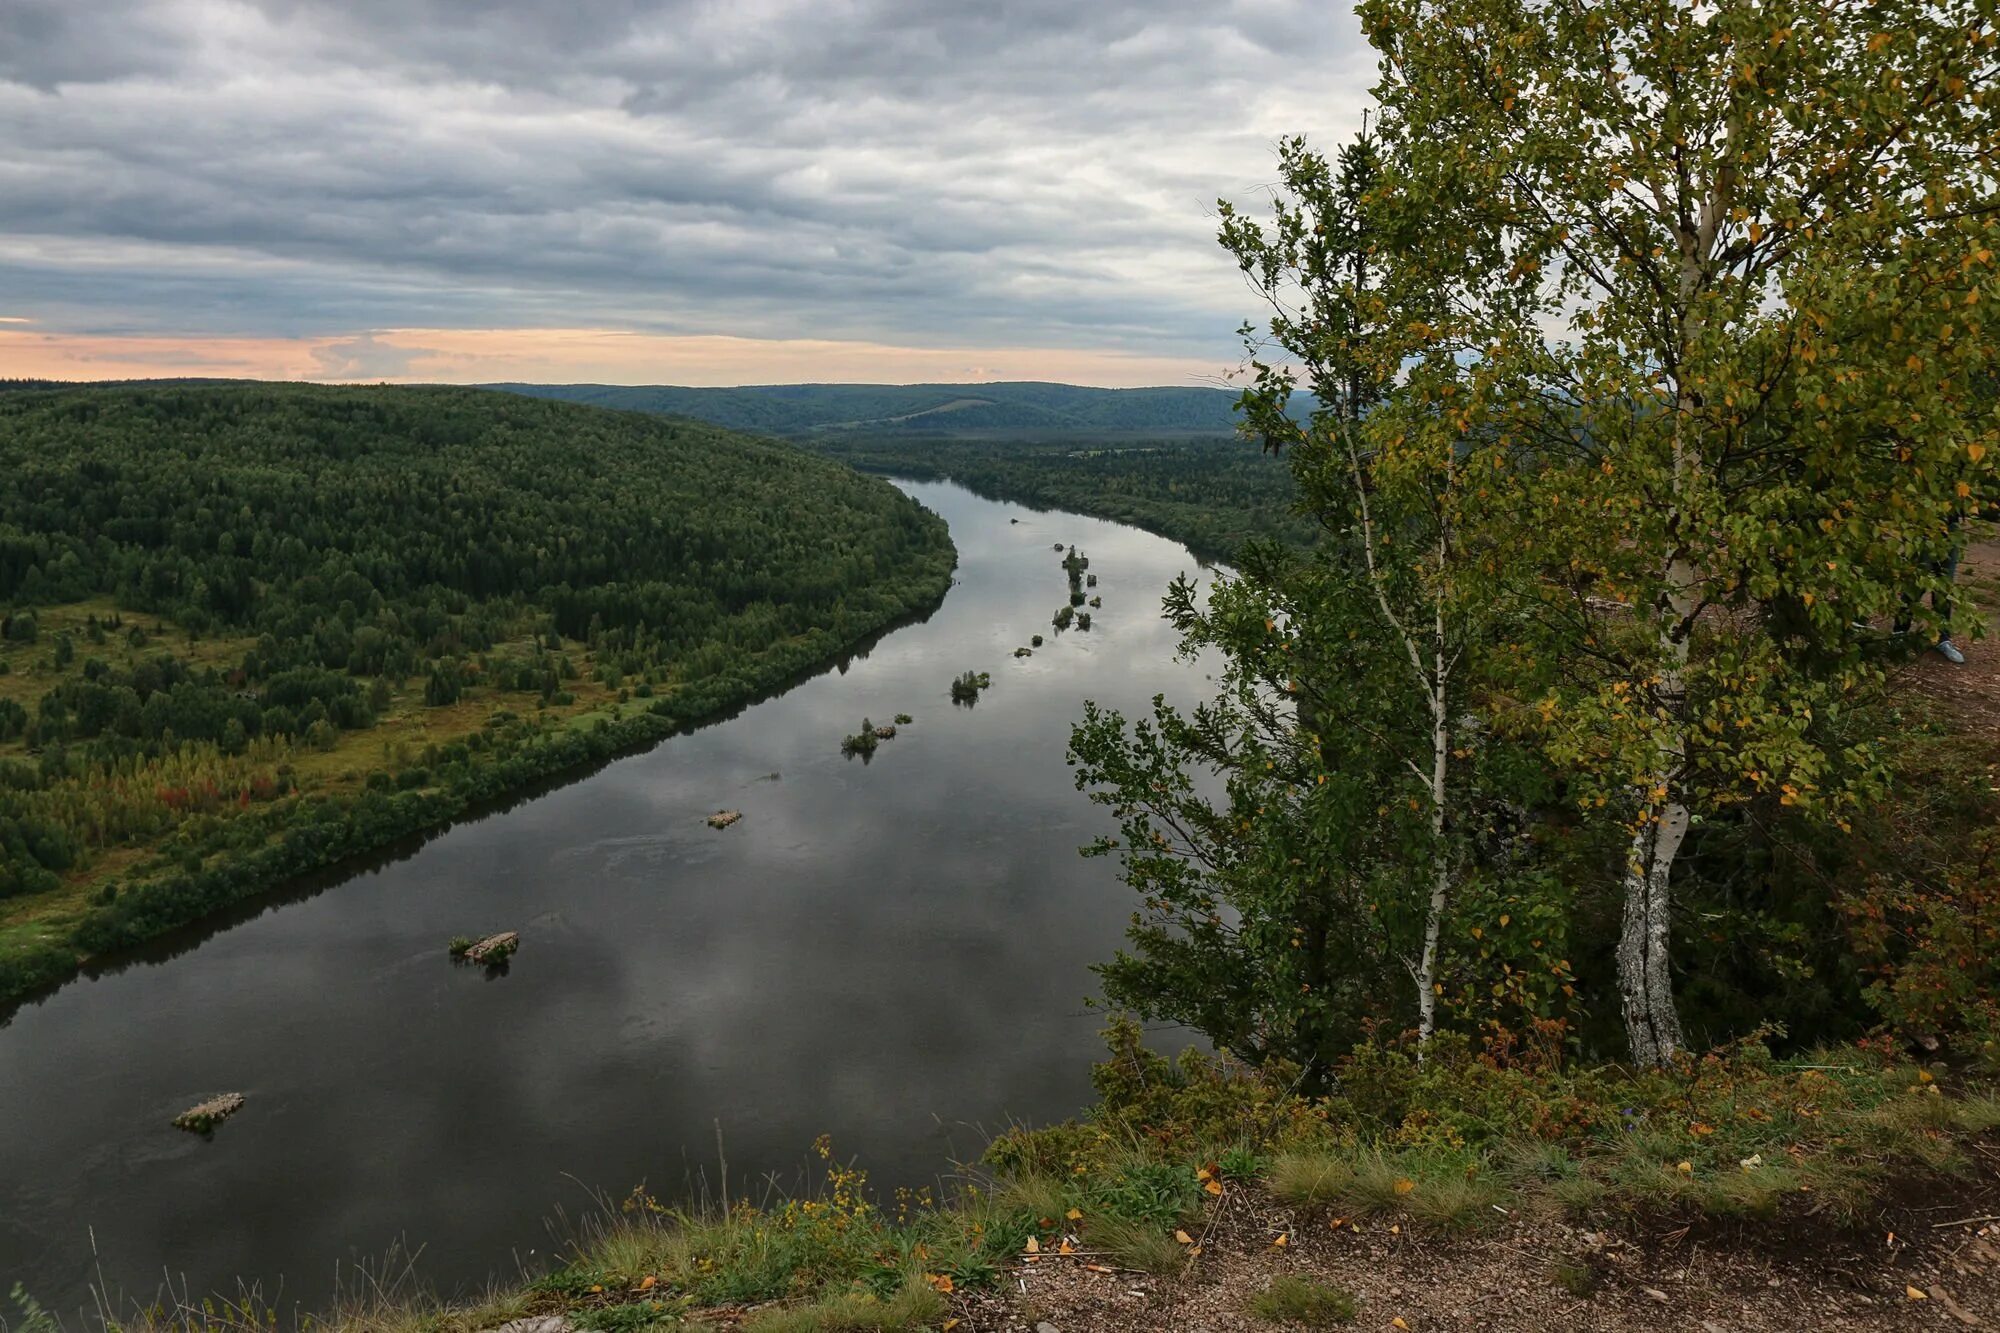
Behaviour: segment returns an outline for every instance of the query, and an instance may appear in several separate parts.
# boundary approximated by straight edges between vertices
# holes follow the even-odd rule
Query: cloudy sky
[[[0,375],[76,378],[177,374],[308,378],[716,383],[1036,377],[1105,384],[1200,383],[1236,364],[1234,327],[1256,307],[1213,238],[1215,197],[1251,200],[1272,177],[1273,143],[1282,134],[1339,135],[1358,123],[1374,63],[1339,0],[102,0],[0,0]]]

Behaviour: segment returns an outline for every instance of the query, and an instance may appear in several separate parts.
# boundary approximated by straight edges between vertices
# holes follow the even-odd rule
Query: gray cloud
[[[1285,132],[1341,133],[1356,122],[1373,66],[1348,12],[1305,0],[1032,0],[976,6],[897,0],[565,0],[13,0],[0,7],[0,291],[47,327],[72,332],[322,333],[397,326],[490,327],[560,324],[775,337],[855,337],[902,344],[1091,346],[1229,358],[1248,299],[1212,240],[1214,197],[1246,197],[1270,177],[1272,140]]]

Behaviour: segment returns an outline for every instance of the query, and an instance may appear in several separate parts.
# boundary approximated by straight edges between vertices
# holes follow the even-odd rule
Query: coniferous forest
[[[943,522],[887,485],[794,450],[699,424],[459,389],[206,385],[11,392],[0,400],[0,998],[66,974],[78,956],[145,938],[279,880],[439,822],[536,777],[648,740],[748,699],[942,596],[955,560]]]

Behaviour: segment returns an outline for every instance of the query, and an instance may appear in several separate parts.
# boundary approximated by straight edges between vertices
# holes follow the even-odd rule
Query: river
[[[409,854],[276,899],[239,921],[66,986],[0,1026],[0,1297],[16,1278],[52,1310],[75,1313],[98,1283],[146,1300],[164,1285],[198,1294],[252,1282],[282,1306],[323,1304],[340,1267],[403,1247],[427,1282],[449,1293],[543,1265],[569,1219],[642,1183],[664,1199],[718,1183],[725,1155],[734,1194],[761,1180],[796,1181],[822,1132],[884,1185],[934,1182],[1009,1123],[1059,1120],[1085,1105],[1103,1015],[1085,1007],[1093,964],[1115,951],[1133,904],[1111,861],[1076,854],[1109,821],[1073,789],[1064,747],[1085,698],[1141,713],[1157,691],[1187,700],[1202,684],[1158,614],[1166,583],[1197,564],[1180,545],[1102,520],[987,501],[949,483],[897,483],[948,520],[961,558],[956,583],[937,613],[770,700],[501,812],[455,826]],[[1082,549],[1104,600],[1091,631],[1053,634],[1049,619],[1068,597],[1056,541]],[[446,960],[449,936],[518,928],[523,946],[505,975],[491,978]],[[247,1107],[206,1140],[170,1128],[175,1112],[224,1089],[246,1093]],[[840,755],[841,736],[904,711],[915,717],[867,763]],[[993,685],[971,708],[949,702],[949,680],[965,669],[990,671]],[[701,816],[726,806],[745,818],[717,832]],[[1028,660],[1011,656],[1037,632],[1048,642]]]

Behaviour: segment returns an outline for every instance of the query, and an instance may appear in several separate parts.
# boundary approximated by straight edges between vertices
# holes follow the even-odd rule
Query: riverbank
[[[1171,1063],[1144,1050],[1133,1027],[1119,1026],[1095,1078],[1101,1101],[1084,1120],[1000,1136],[946,1200],[907,1191],[877,1202],[862,1171],[821,1140],[818,1187],[796,1196],[737,1197],[699,1210],[674,1209],[641,1191],[587,1222],[551,1271],[463,1302],[429,1300],[394,1282],[354,1292],[315,1326],[331,1330],[406,1330],[710,1328],[785,1333],[837,1330],[1238,1330],[1345,1325],[1405,1329],[1845,1329],[1974,1325],[2000,1310],[2000,1103],[1981,1080],[1853,1047],[1783,1061],[1750,1044],[1658,1073],[1537,1067],[1446,1044],[1420,1069],[1403,1049],[1360,1051],[1337,1096],[1310,1100],[1290,1090],[1284,1077],[1190,1054]],[[250,1295],[233,1312],[155,1311],[123,1324],[131,1330],[246,1329],[296,1317]]]
[[[523,786],[658,739],[744,704],[940,602],[957,561],[946,523],[888,485],[787,447],[685,422],[450,387],[216,383],[24,388],[0,397],[0,502],[13,534],[0,552],[0,1004],[62,980],[83,959],[156,937],[271,887],[459,818]]]
[[[956,556],[946,555],[925,580],[900,586],[875,609],[839,630],[815,630],[742,658],[726,672],[662,688],[659,697],[634,699],[594,681],[589,651],[575,644],[582,666],[569,703],[517,716],[500,689],[471,690],[448,711],[411,705],[380,728],[343,734],[326,752],[303,748],[285,768],[290,790],[254,804],[245,799],[233,813],[166,851],[164,843],[98,859],[49,893],[7,901],[0,913],[0,1020],[11,1006],[69,980],[87,962],[166,934],[307,875],[339,866],[413,835],[427,834],[558,776],[633,752],[737,710],[811,673],[827,669],[881,634],[935,611],[949,589]]]

